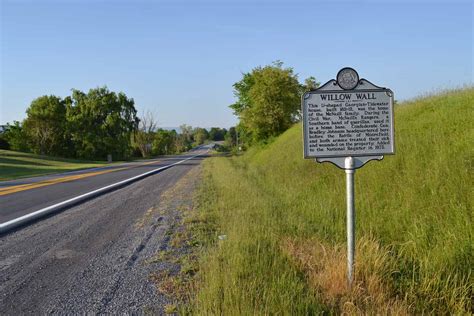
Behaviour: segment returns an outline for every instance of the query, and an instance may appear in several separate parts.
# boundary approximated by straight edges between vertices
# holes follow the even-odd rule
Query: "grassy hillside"
[[[254,149],[239,157],[210,159],[205,162],[205,183],[199,195],[199,220],[207,229],[201,228],[201,237],[208,247],[201,259],[197,298],[194,308],[200,314],[312,314],[320,311],[376,314],[461,313],[472,312],[473,278],[473,232],[474,88],[420,99],[399,105],[395,110],[396,156],[387,156],[382,162],[372,162],[356,172],[356,231],[357,247],[356,285],[351,291],[346,287],[345,230],[345,180],[343,171],[330,164],[319,164],[302,158],[301,125],[294,126],[270,145]],[[216,235],[227,235],[226,240],[218,240]]]
[[[5,150],[0,150],[0,181],[5,180],[9,180],[24,177],[35,176],[56,173],[76,170],[80,169],[96,167],[105,165],[105,162],[96,162],[66,159],[52,157]]]

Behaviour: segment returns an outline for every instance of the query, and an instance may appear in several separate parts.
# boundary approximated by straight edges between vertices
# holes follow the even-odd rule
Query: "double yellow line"
[[[0,196],[6,195],[18,192],[32,189],[59,183],[72,181],[80,179],[98,175],[112,172],[122,170],[129,169],[141,166],[156,163],[160,161],[152,161],[143,164],[120,168],[103,170],[99,171],[80,174],[73,175],[64,177],[46,180],[33,183],[11,186],[0,189]]]

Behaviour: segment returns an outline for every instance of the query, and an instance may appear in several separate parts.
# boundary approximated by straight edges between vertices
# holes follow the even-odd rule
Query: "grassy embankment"
[[[240,157],[208,159],[204,164],[205,176],[204,185],[198,197],[199,211],[194,220],[197,235],[206,246],[200,261],[200,270],[197,280],[198,291],[194,307],[196,313],[229,315],[240,314],[277,314],[290,315],[319,313],[324,310],[331,313],[406,314],[472,313],[473,277],[473,238],[474,88],[415,100],[398,106],[395,112],[396,156],[386,156],[382,162],[371,162],[356,173],[357,252],[356,257],[356,284],[351,292],[346,287],[345,226],[345,177],[343,171],[330,164],[319,164],[302,158],[301,126],[295,126],[269,145],[251,150]],[[218,240],[216,236],[226,234],[226,240]]]
[[[39,155],[5,150],[0,150],[0,181],[26,177],[43,175],[70,171],[88,168],[103,166],[107,164],[106,162],[86,161],[69,159],[65,159]]]

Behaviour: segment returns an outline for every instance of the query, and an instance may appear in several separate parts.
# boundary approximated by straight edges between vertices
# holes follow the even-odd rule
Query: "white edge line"
[[[107,192],[112,189],[135,181],[136,180],[140,179],[164,169],[167,169],[173,166],[202,155],[203,154],[197,154],[199,155],[192,156],[169,165],[164,166],[124,180],[103,187],[58,203],[33,212],[14,219],[0,224],[0,234],[4,233],[28,222],[54,212],[73,203],[76,203],[83,200],[96,195]]]

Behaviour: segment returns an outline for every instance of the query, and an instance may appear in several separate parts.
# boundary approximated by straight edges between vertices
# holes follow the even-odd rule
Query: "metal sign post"
[[[353,282],[354,274],[355,243],[355,211],[354,188],[354,178],[355,172],[354,165],[354,161],[352,157],[347,157],[345,160],[346,186],[347,212],[346,218],[347,232],[347,253],[348,273],[348,277],[349,287],[351,287]]]
[[[355,210],[354,179],[355,171],[371,160],[382,160],[385,154],[394,154],[393,97],[393,92],[388,89],[376,86],[365,79],[361,79],[354,69],[346,67],[340,70],[337,75],[337,80],[330,80],[319,88],[302,94],[304,158],[316,158],[317,163],[330,162],[345,170],[346,176],[347,212],[347,247],[348,281],[350,287],[354,279],[355,251]]]

